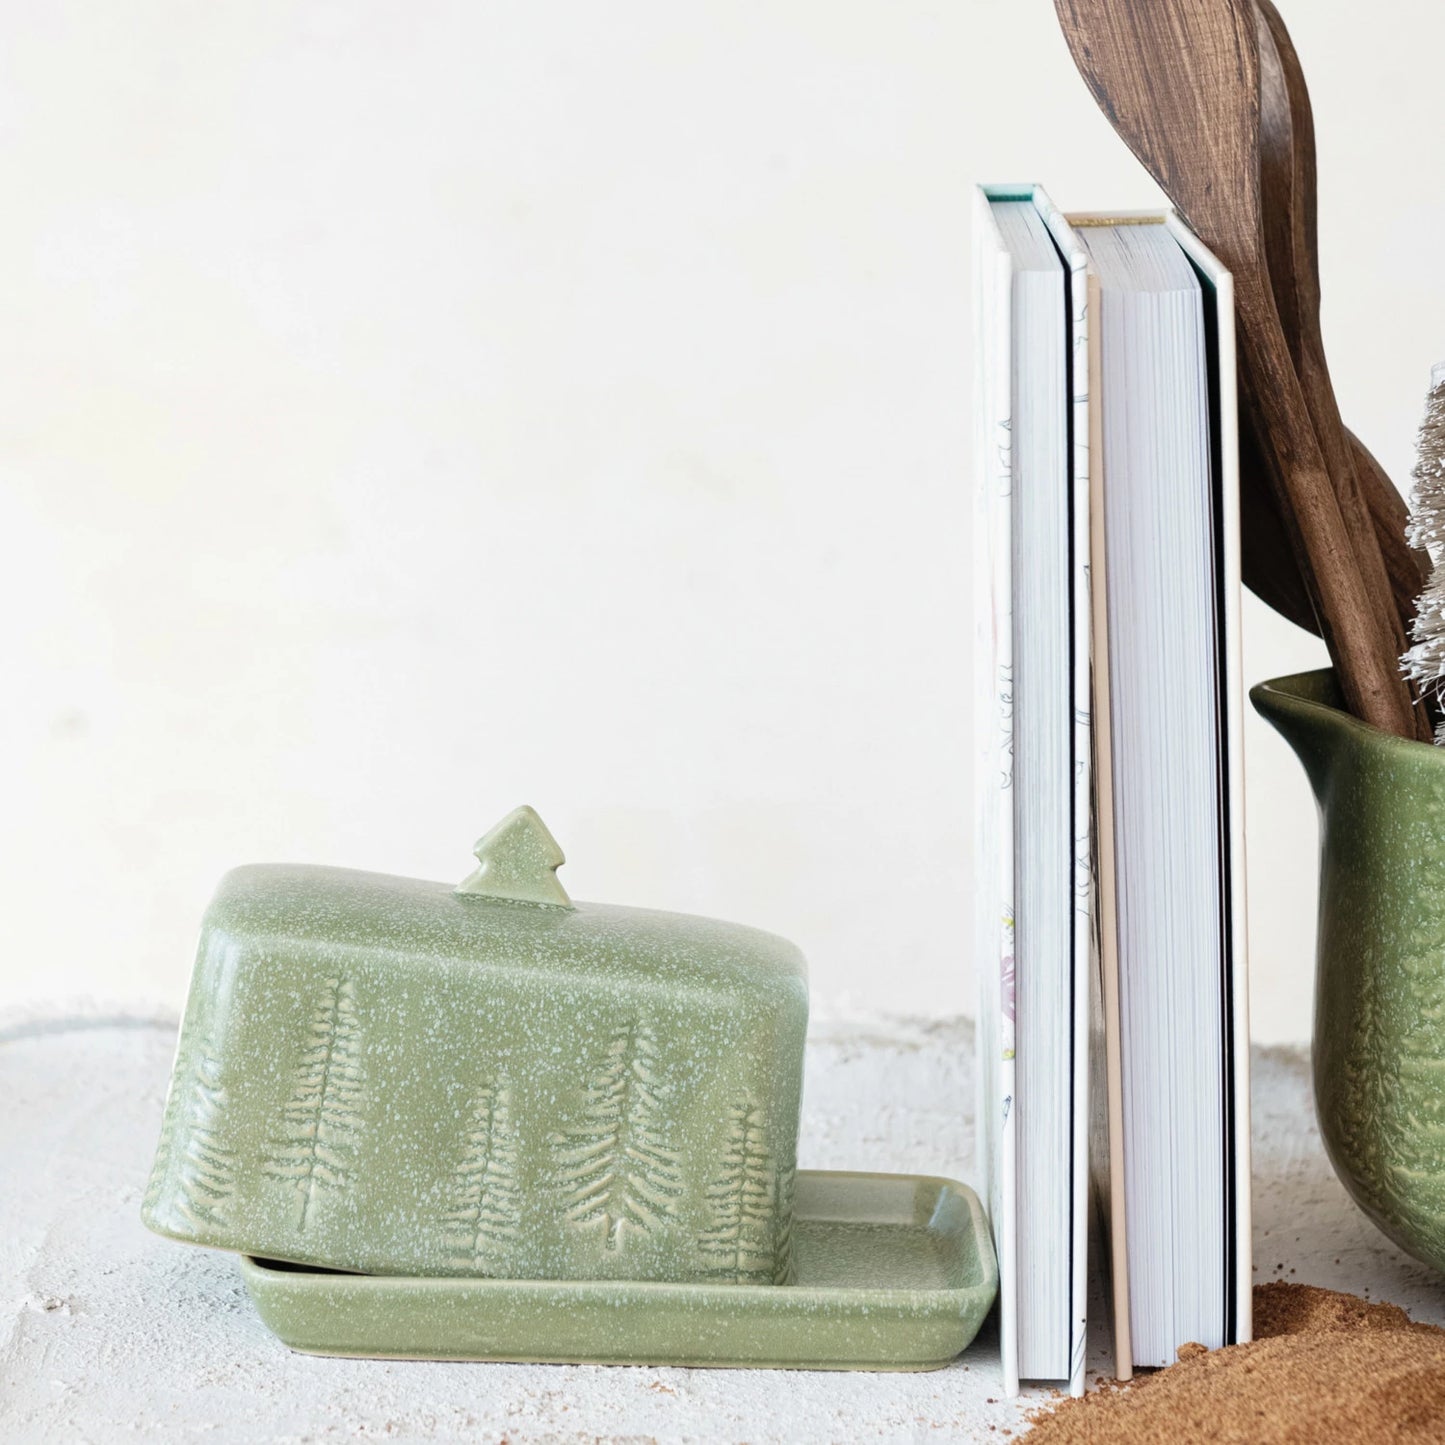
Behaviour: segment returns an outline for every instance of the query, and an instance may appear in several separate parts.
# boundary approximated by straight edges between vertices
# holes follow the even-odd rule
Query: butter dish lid
[[[454,888],[435,882],[319,865],[245,865],[227,873],[205,917],[212,936],[285,939],[335,948],[374,949],[395,957],[503,962],[523,969],[576,968],[600,981],[610,977],[695,987],[778,984],[791,992],[806,988],[806,961],[795,945],[779,936],[747,925],[694,915],[571,900],[555,874],[566,858],[534,809],[518,808],[476,843],[477,868]]]
[[[477,867],[458,885],[301,864],[245,866],[226,875],[205,916],[143,1221],[157,1232],[193,1243],[345,1271],[432,1276],[774,1283],[787,1278],[807,1011],[806,964],[795,946],[761,929],[686,915],[571,901],[556,875],[564,855],[533,810],[519,808],[476,844]]]

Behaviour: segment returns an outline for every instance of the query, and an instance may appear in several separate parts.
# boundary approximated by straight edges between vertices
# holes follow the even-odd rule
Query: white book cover
[[[1092,785],[1089,398],[1089,290],[1086,252],[1042,187],[1029,184],[979,187],[976,197],[976,313],[981,341],[976,387],[978,501],[975,513],[976,643],[979,847],[980,867],[975,895],[976,953],[981,981],[979,1055],[982,1068],[981,1104],[990,1201],[1000,1265],[1000,1334],[1006,1390],[1018,1390],[1018,1231],[1028,1225],[1018,1217],[1015,1135],[1015,1032],[1012,533],[1013,434],[1012,263],[990,203],[1026,200],[1034,206],[1059,253],[1065,274],[1070,394],[1069,520],[1071,643],[1072,912],[1068,1212],[1068,1321],[1068,1378],[1071,1394],[1083,1393],[1087,1335],[1088,1244],[1088,983],[1093,936]]]
[[[992,214],[989,191],[981,187],[975,194],[975,317],[976,333],[973,569],[974,579],[975,812],[978,826],[974,881],[974,954],[980,984],[977,1049],[980,1082],[976,1119],[986,1177],[985,1188],[999,1266],[1000,1345],[1005,1388],[1010,1395],[1018,1393],[1016,1236],[1017,1210],[1012,1119],[1014,1085],[1013,814],[1011,500],[1012,446],[1012,260]]]

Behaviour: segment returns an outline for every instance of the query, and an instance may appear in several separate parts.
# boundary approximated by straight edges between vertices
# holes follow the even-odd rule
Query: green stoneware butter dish
[[[249,866],[227,874],[205,916],[143,1219],[164,1236],[256,1256],[378,1276],[455,1277],[444,1283],[357,1281],[357,1300],[387,1298],[405,1318],[419,1299],[444,1301],[445,1319],[463,1320],[499,1287],[457,1284],[456,1277],[541,1281],[692,1282],[734,1288],[783,1285],[790,1277],[795,1160],[808,1003],[804,958],[790,943],[758,930],[713,920],[570,901],[555,874],[564,857],[536,813],[515,811],[475,846],[479,867],[459,886],[315,866]],[[266,1310],[340,1288],[335,1277],[249,1267]]]
[[[975,1193],[952,1181],[920,1177],[802,1171],[797,1179],[794,1231],[795,1278],[789,1285],[364,1277],[245,1258],[242,1278],[266,1326],[293,1349],[315,1354],[406,1359],[923,1371],[944,1366],[972,1341],[996,1296],[998,1275],[988,1225]]]

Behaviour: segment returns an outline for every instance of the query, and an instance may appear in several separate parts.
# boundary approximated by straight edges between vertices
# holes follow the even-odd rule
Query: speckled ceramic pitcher
[[[1332,670],[1279,678],[1253,688],[1252,702],[1294,748],[1306,768],[1321,814],[1321,874],[1313,1052],[1314,1091],[1320,1127],[1333,1167],[1354,1198],[1384,1233],[1418,1259],[1445,1271],[1445,748],[1394,738],[1344,713]]]

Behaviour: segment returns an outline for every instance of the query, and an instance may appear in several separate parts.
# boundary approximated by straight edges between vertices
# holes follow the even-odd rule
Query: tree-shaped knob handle
[[[566,860],[557,842],[534,809],[523,805],[512,812],[479,840],[473,850],[480,866],[455,889],[456,894],[569,909],[574,906],[555,873]]]

